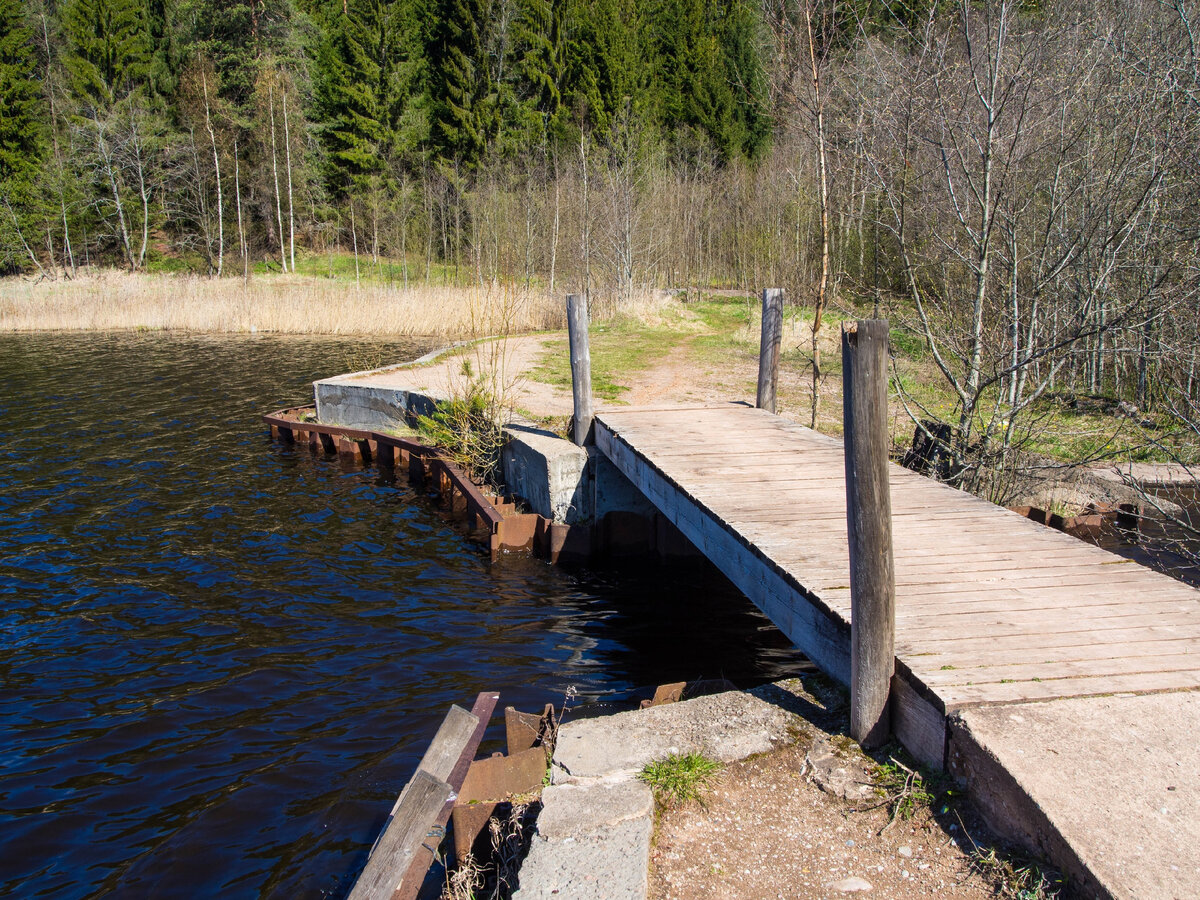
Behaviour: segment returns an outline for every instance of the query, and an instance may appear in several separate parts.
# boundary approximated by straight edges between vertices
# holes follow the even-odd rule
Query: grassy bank
[[[452,337],[541,330],[563,326],[562,304],[540,292],[506,285],[465,287],[417,285],[407,288],[372,282],[289,275],[217,279],[180,275],[153,275],[103,271],[68,280],[34,282],[16,279],[0,280],[0,331],[165,330],[217,333],[269,332],[303,334],[422,335]]]

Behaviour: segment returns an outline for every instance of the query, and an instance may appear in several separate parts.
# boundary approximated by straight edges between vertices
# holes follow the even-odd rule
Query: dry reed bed
[[[264,276],[244,282],[239,278],[209,279],[191,276],[150,275],[104,272],[68,280],[31,282],[15,279],[0,280],[0,331],[163,330],[220,333],[271,332],[301,334],[417,334],[441,338],[564,328],[562,303],[542,294],[507,286],[459,288],[422,285],[409,288],[351,284],[294,276]]]

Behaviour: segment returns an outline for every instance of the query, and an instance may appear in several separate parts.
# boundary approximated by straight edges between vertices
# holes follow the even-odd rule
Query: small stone
[[[868,892],[872,890],[872,885],[864,879],[852,876],[832,883],[826,886],[831,890],[843,893],[851,893]]]
[[[854,847],[855,845],[855,841],[853,840],[848,840],[844,843],[848,847]]]
[[[913,849],[909,846],[902,846],[898,848],[898,854],[902,857],[907,858],[911,858],[913,855]]]

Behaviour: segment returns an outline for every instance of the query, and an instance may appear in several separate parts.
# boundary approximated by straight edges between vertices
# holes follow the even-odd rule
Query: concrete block
[[[720,761],[731,761],[772,750],[789,739],[789,730],[800,721],[798,716],[782,706],[754,694],[734,691],[696,698],[690,701],[567,723],[560,727],[551,775],[556,784],[576,779],[637,773],[648,763],[675,753],[701,752]]]
[[[649,853],[653,823],[650,815],[621,822],[609,829],[593,832],[575,840],[552,841],[535,834],[519,875],[520,888],[512,895],[514,900],[644,900],[648,892]]]
[[[355,382],[355,375],[345,375],[313,382],[318,420],[323,423],[367,430],[386,430],[411,424],[417,416],[432,414],[443,399],[428,393],[401,387],[389,387]]]
[[[651,816],[654,808],[653,794],[649,786],[639,781],[624,779],[606,779],[581,784],[573,783],[547,787],[542,794],[543,808],[537,820],[537,833],[548,840],[578,839],[590,833],[609,828],[628,820]]]
[[[593,509],[587,451],[549,432],[529,426],[512,424],[504,427],[505,442],[502,457],[505,484],[510,493],[523,499],[532,511],[557,524],[587,524],[593,519]]]

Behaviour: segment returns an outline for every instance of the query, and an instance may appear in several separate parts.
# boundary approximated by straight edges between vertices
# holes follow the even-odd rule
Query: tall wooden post
[[[888,701],[894,666],[895,601],[888,460],[888,322],[876,319],[844,324],[842,333],[844,433],[851,599],[851,692],[850,735],[867,749],[885,743],[890,733]]]
[[[778,362],[782,336],[784,291],[779,288],[769,288],[762,291],[762,319],[756,407],[776,413],[776,393],[778,377]]]
[[[573,440],[579,446],[585,445],[590,439],[594,415],[592,400],[590,354],[588,339],[588,315],[586,295],[571,294],[566,297],[574,409]]]

